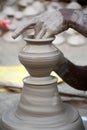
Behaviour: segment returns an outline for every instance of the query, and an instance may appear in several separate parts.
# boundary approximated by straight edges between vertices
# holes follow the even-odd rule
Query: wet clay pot
[[[31,75],[23,80],[24,84],[24,85],[21,96],[20,101],[17,107],[12,108],[3,114],[2,120],[3,122],[3,126],[8,130],[84,130],[84,127],[81,119],[79,114],[76,109],[69,105],[63,104],[59,95],[57,87],[57,79],[54,77],[49,75],[54,68],[56,64],[56,63],[60,62],[60,58],[62,57],[62,53],[52,44],[53,38],[45,39],[32,39],[32,37],[30,38],[24,38],[27,43],[27,44],[19,54],[19,58],[21,62],[25,67],[30,74]]]

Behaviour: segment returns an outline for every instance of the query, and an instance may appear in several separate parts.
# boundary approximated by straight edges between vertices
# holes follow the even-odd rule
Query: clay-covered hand
[[[15,38],[19,36],[21,34],[27,29],[31,28],[31,26],[34,30],[35,28],[35,38],[45,38],[53,36],[56,34],[66,30],[68,27],[65,20],[64,19],[63,15],[62,15],[61,11],[57,10],[56,10],[52,12],[46,12],[32,18],[31,20],[27,21],[27,23],[25,23],[17,29],[16,30],[13,34],[13,36],[11,37]]]

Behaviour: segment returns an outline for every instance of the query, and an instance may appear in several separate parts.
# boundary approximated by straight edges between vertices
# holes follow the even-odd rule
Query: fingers
[[[42,28],[38,34],[37,34],[35,38],[38,39],[42,39],[40,38],[44,39],[48,38],[53,37],[57,34],[53,32],[52,31],[45,28]]]
[[[45,39],[53,36],[53,33],[52,32],[47,30],[45,34],[44,34],[42,38]]]
[[[40,28],[42,29],[38,30],[40,32],[37,32],[37,36],[36,34],[35,39],[39,39],[43,38],[43,37],[46,32],[46,28]]]
[[[41,39],[48,38],[54,35],[53,31],[49,29],[47,29],[47,26],[42,22],[38,22],[35,27],[35,39],[39,39],[43,38]]]
[[[15,31],[12,35],[13,38],[15,39],[16,38],[21,34],[28,28],[35,25],[36,23],[36,21],[32,20],[30,22],[22,24],[19,28],[18,26],[18,30],[17,28]]]
[[[44,34],[42,38],[44,39],[52,37],[55,37],[56,34],[58,34],[58,30],[56,28],[55,30],[51,29],[47,29],[45,34]]]
[[[40,31],[41,31],[43,24],[43,22],[38,22],[35,26],[34,30],[35,30],[34,38],[36,38]]]

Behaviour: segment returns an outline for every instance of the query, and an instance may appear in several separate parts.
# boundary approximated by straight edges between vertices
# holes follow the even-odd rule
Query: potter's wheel
[[[80,117],[82,118],[85,129],[86,130],[87,130],[87,117],[86,116],[82,116],[84,117]]]

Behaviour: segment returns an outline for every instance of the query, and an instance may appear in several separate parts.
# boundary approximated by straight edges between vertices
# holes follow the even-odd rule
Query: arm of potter
[[[68,84],[74,88],[79,89],[77,90],[82,90],[87,91],[87,66],[79,66],[74,64],[70,61],[64,57],[62,57],[61,64],[58,63],[55,69],[55,72]],[[66,20],[69,26],[70,27],[71,27],[79,32],[83,35],[87,37],[87,15],[82,13],[82,12],[78,10],[68,9],[69,10],[65,9],[61,9],[60,11]]]
[[[50,12],[46,12],[34,17],[32,20],[28,20],[27,22],[23,24],[17,29],[16,30],[13,34],[13,38],[15,38],[19,36],[21,34],[27,29],[31,28],[31,25],[35,31],[35,37],[36,39],[52,37],[57,34],[62,32],[68,29],[68,28],[72,28],[76,30],[82,34],[87,37],[87,14],[83,14],[82,11],[78,10],[70,9],[61,9],[59,10],[60,9]]]
[[[64,57],[62,57],[62,59],[59,65],[59,62],[56,66],[55,70],[54,71],[68,84],[72,87],[79,90],[87,91],[87,66],[79,66],[74,64],[70,61]]]

